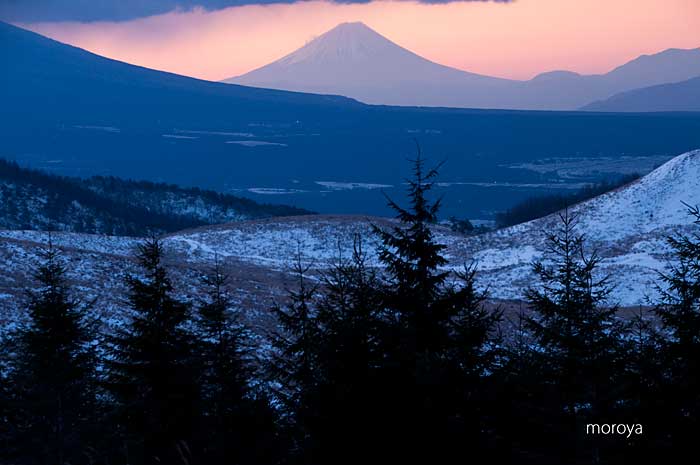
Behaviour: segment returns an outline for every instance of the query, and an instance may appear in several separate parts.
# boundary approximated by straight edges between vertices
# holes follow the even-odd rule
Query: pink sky
[[[361,21],[395,42],[431,60],[468,71],[510,78],[526,79],[546,70],[565,69],[585,73],[605,72],[641,54],[657,52],[671,47],[684,48],[700,48],[700,0],[519,0],[510,4],[486,2],[466,2],[432,5],[409,2],[378,1],[366,4],[342,5],[318,1],[281,5],[236,7],[210,12],[202,11],[176,12],[124,22],[64,23],[37,23],[21,25],[37,32],[109,57],[148,67],[211,80],[218,80],[241,74],[270,62],[296,49],[312,38],[344,21]]]

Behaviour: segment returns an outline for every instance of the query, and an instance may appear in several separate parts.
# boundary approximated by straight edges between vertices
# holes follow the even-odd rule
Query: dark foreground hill
[[[303,214],[308,211],[285,206],[262,204],[247,199],[194,188],[189,189],[167,184],[125,180],[112,177],[93,177],[86,179],[62,177],[20,167],[15,163],[0,160],[0,229],[51,230],[133,236],[167,232],[198,226],[239,220]]]

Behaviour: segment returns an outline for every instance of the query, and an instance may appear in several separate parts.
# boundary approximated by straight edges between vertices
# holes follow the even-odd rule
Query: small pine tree
[[[410,208],[405,210],[392,200],[388,198],[389,207],[396,211],[396,218],[401,222],[401,226],[396,226],[387,230],[374,226],[374,231],[380,239],[382,244],[379,250],[379,257],[391,278],[391,285],[393,292],[387,294],[387,299],[396,301],[386,303],[395,309],[411,334],[410,341],[404,341],[412,347],[407,347],[411,353],[428,349],[439,340],[439,326],[447,315],[436,315],[430,305],[437,301],[449,273],[438,269],[448,262],[442,254],[445,246],[434,241],[431,226],[436,223],[441,200],[431,203],[426,196],[433,186],[432,180],[438,175],[439,166],[426,172],[419,145],[417,157],[413,162],[413,178],[408,180],[408,193]]]
[[[521,304],[516,315],[506,320],[507,325],[504,330],[505,338],[503,346],[494,374],[489,381],[488,392],[494,393],[489,404],[493,425],[493,435],[498,443],[493,449],[501,452],[501,461],[524,464],[539,464],[550,463],[544,459],[552,448],[548,438],[541,437],[548,420],[542,412],[542,407],[547,405],[552,393],[542,383],[544,372],[543,360],[537,356],[535,341],[527,326],[528,314]]]
[[[273,383],[277,386],[275,395],[280,405],[283,421],[292,428],[293,444],[289,460],[305,463],[314,455],[315,444],[312,432],[317,420],[317,413],[313,399],[318,393],[318,359],[320,336],[319,324],[314,304],[317,287],[309,284],[308,274],[309,266],[303,264],[301,253],[298,251],[293,270],[297,281],[296,289],[288,291],[289,303],[285,306],[276,305],[273,309],[279,323],[279,329],[272,334],[272,344],[276,352],[273,356],[268,368],[268,373]]]
[[[587,257],[584,250],[585,237],[576,231],[576,217],[565,210],[560,216],[560,228],[547,235],[547,252],[551,265],[537,261],[533,266],[534,272],[539,278],[542,286],[529,288],[525,295],[533,315],[526,320],[540,349],[541,363],[546,369],[544,376],[547,389],[552,392],[550,409],[553,433],[562,435],[562,443],[565,453],[576,453],[581,446],[579,442],[583,436],[584,418],[594,418],[596,422],[603,422],[610,417],[614,402],[614,389],[617,373],[621,372],[619,343],[624,327],[616,317],[617,307],[604,305],[612,289],[607,276],[596,278],[600,258],[595,253]],[[597,460],[597,447],[589,445],[587,451],[578,451]]]
[[[245,359],[246,351],[245,342],[246,330],[239,320],[239,316],[225,288],[228,278],[223,272],[218,258],[210,274],[204,276],[202,280],[207,292],[198,309],[199,317],[198,321],[201,350],[204,364],[203,385],[205,390],[204,399],[207,404],[206,414],[214,418],[221,418],[228,415],[231,409],[238,409],[248,390],[247,381],[250,374],[250,367]]]
[[[189,463],[192,432],[196,419],[195,408],[198,404],[198,389],[196,365],[193,360],[192,336],[183,328],[189,317],[189,307],[173,295],[174,288],[163,264],[163,244],[156,238],[151,238],[139,246],[136,257],[143,276],[127,276],[126,281],[129,288],[128,304],[132,311],[132,321],[109,338],[111,357],[107,362],[107,386],[117,404],[115,413],[120,443],[118,447],[126,457],[128,463]]]
[[[49,237],[48,247],[42,253],[43,262],[34,275],[40,289],[28,291],[27,311],[29,319],[11,338],[13,358],[8,361],[10,382],[9,403],[12,436],[9,447],[3,454],[15,455],[9,463],[51,463],[64,464],[90,463],[90,427],[92,426],[96,392],[95,373],[96,360],[92,345],[92,328],[86,317],[86,308],[71,297],[60,255]]]

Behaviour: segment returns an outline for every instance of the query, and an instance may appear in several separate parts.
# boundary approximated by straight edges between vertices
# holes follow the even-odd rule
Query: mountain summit
[[[657,54],[641,56],[603,75],[582,75],[564,70],[544,73],[528,81],[509,80],[472,73],[435,63],[412,52],[384,37],[361,22],[340,24],[281,59],[243,75],[225,80],[224,82],[266,88],[306,92],[343,95],[373,104],[523,109],[571,110],[625,91],[654,85],[681,81],[700,75],[700,50],[671,49]]]
[[[340,24],[331,30],[314,39],[298,50],[276,62],[280,65],[291,65],[296,63],[309,62],[329,64],[344,63],[348,61],[355,62],[363,62],[372,61],[382,57],[391,57],[396,53],[415,59],[421,58],[397,45],[379,34],[361,22],[349,22]]]
[[[435,105],[435,101],[450,102],[450,97],[443,92],[444,86],[471,83],[480,89],[499,85],[511,81],[471,73],[438,64],[419,56],[386,38],[361,22],[341,23],[302,47],[274,62],[243,75],[225,80],[225,82],[260,87],[319,93],[354,95],[368,103],[388,103],[422,105]],[[407,98],[411,99],[411,103],[406,103]]]

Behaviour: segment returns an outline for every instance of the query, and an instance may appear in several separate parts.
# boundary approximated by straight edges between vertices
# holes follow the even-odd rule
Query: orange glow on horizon
[[[316,36],[345,21],[361,21],[393,41],[432,61],[477,73],[519,79],[528,79],[539,73],[557,69],[565,69],[586,74],[602,73],[642,54],[655,53],[668,48],[700,48],[700,0],[518,0],[514,3],[468,2],[441,4],[424,4],[409,2],[377,1],[365,4],[339,4],[317,1],[289,4],[244,6],[209,12],[202,10],[175,12],[123,22],[63,23],[36,23],[19,25],[63,42],[78,46],[104,56],[148,67],[211,80],[219,80],[241,74],[280,58]]]

